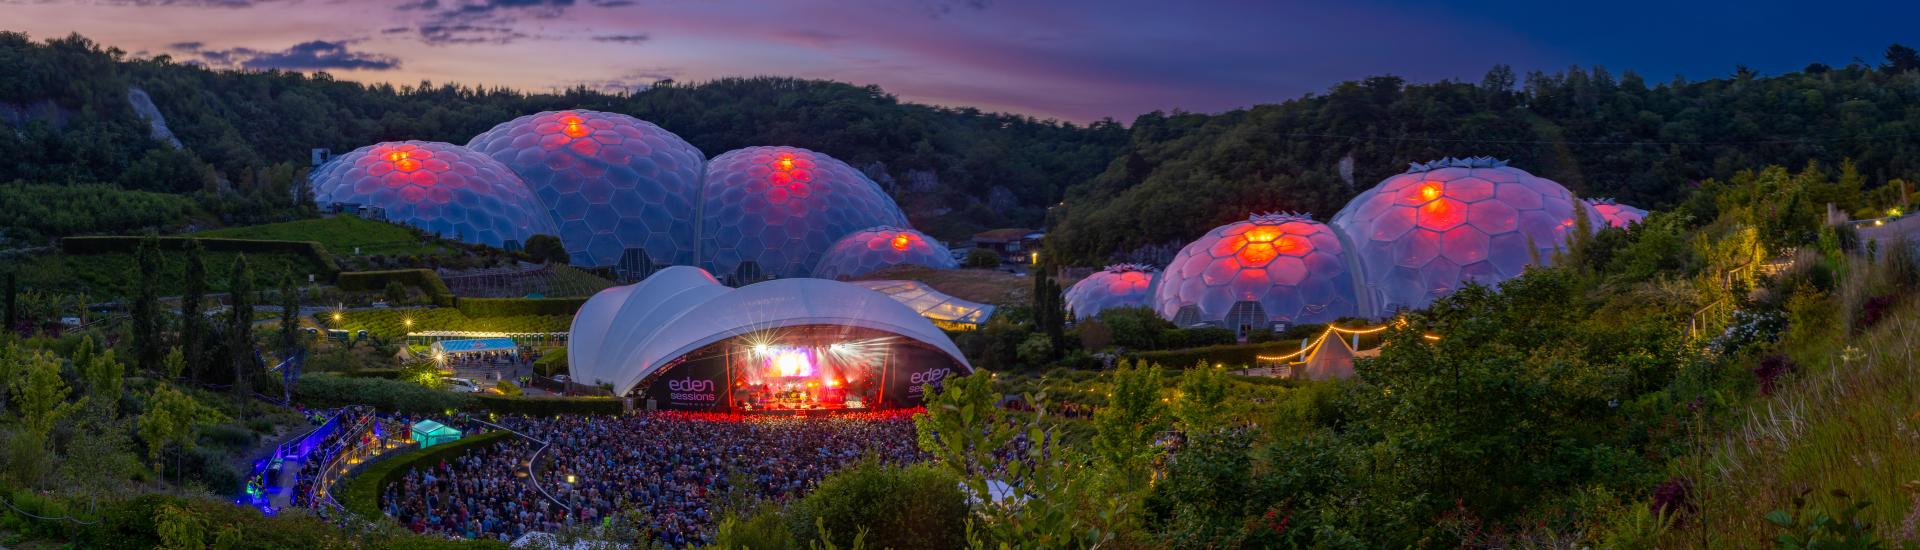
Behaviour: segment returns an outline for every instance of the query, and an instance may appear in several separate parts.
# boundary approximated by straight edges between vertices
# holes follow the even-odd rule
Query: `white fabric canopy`
[[[590,384],[612,384],[615,395],[625,395],[654,372],[680,356],[721,340],[769,329],[810,325],[841,325],[889,332],[937,348],[970,372],[970,364],[943,331],[909,307],[885,295],[851,284],[823,279],[799,278],[771,280],[737,289],[726,288],[698,267],[676,266],[662,270],[638,284],[604,290],[587,301],[575,316],[568,344],[569,373],[577,381]]]

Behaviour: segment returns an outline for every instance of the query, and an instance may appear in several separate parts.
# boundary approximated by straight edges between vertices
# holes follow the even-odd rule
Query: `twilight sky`
[[[969,106],[1084,122],[1110,116],[1124,122],[1150,110],[1213,112],[1318,93],[1343,80],[1390,73],[1418,82],[1448,79],[1475,81],[1496,62],[1524,71],[1596,64],[1640,73],[1650,81],[1725,76],[1742,64],[1767,74],[1796,70],[1813,61],[1842,65],[1858,58],[1877,65],[1889,42],[1920,47],[1920,2],[1667,1],[1561,2],[1350,0],[1312,2],[1063,0],[0,0],[0,30],[23,31],[40,40],[76,32],[142,57],[163,54],[220,67],[325,70],[342,79],[409,84],[427,80],[544,91],[579,84],[609,89],[642,87],[661,78],[696,81],[726,76],[781,75],[877,84],[911,102]]]

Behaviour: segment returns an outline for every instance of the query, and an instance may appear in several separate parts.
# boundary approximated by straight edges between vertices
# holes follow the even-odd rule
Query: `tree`
[[[137,429],[141,439],[147,443],[148,459],[157,470],[162,469],[161,459],[169,446],[177,446],[189,451],[197,438],[196,429],[201,422],[216,422],[221,420],[221,415],[201,404],[191,396],[166,385],[160,385],[155,388],[149,399],[148,409],[138,420]]]
[[[976,247],[969,250],[963,262],[963,267],[982,269],[990,269],[998,267],[1002,262],[1000,255],[992,250],[982,247]]]
[[[92,335],[85,336],[71,359],[75,368],[81,375],[86,385],[87,399],[107,411],[109,416],[116,416],[124,385],[124,368],[114,356],[114,350],[96,351]]]
[[[17,280],[17,274],[10,270],[6,275],[5,283],[4,312],[4,325],[0,327],[0,332],[11,333],[19,329],[19,323],[17,299],[18,295]]]
[[[901,550],[956,548],[964,542],[968,515],[967,500],[952,472],[929,464],[903,466],[887,465],[874,460],[863,460],[822,480],[816,488],[791,508],[789,521],[794,541],[829,542],[844,548],[852,544],[856,534],[865,529],[869,547]]]
[[[1206,364],[1204,359],[1198,364],[1182,373],[1178,386],[1178,397],[1173,403],[1172,412],[1183,430],[1191,433],[1209,431],[1219,427],[1226,412],[1228,381],[1225,369]]]
[[[135,350],[135,361],[138,369],[143,372],[154,372],[159,366],[165,346],[161,341],[162,335],[160,324],[158,306],[157,274],[162,271],[161,260],[158,250],[157,239],[151,234],[142,239],[135,253],[137,276],[135,297],[131,305],[131,319],[133,343]]]
[[[196,238],[188,242],[185,253],[185,269],[183,293],[181,300],[181,317],[180,340],[184,348],[184,355],[191,378],[201,378],[207,358],[203,356],[204,341],[206,337],[204,325],[205,321],[203,308],[207,293],[206,268],[203,256],[204,248]]]
[[[1896,43],[1888,46],[1885,53],[1887,63],[1881,67],[1886,72],[1897,74],[1920,69],[1920,52],[1913,48]]]
[[[1036,333],[1045,335],[1050,345],[1046,359],[1051,360],[1059,357],[1065,350],[1065,311],[1061,287],[1051,276],[1045,264],[1036,264],[1030,267],[1033,283],[1033,314]]]
[[[405,286],[399,280],[389,280],[385,286],[383,294],[385,299],[388,303],[396,306],[405,303],[407,298],[407,291]]]
[[[245,256],[241,255],[235,258],[228,287],[232,307],[229,315],[228,338],[228,359],[233,371],[233,391],[240,405],[244,407],[252,392],[250,376],[255,360],[255,348],[252,335],[253,313],[251,279],[252,275]]]
[[[1154,456],[1164,451],[1153,443],[1171,426],[1171,419],[1161,395],[1161,369],[1144,361],[1137,362],[1122,360],[1108,376],[1112,383],[1106,406],[1096,410],[1093,419],[1095,430],[1093,448],[1096,455],[1110,465],[1118,474],[1116,488],[1145,487],[1150,476],[1150,464]]]
[[[168,380],[174,380],[179,378],[184,373],[186,366],[184,355],[179,347],[175,346],[170,349],[162,364],[162,371],[166,376]]]
[[[279,343],[285,355],[291,356],[300,348],[301,340],[299,336],[299,314],[301,305],[300,290],[295,286],[291,273],[282,277],[279,291],[281,300],[281,309]]]
[[[74,410],[74,404],[66,402],[70,390],[60,375],[60,362],[49,352],[42,350],[23,357],[21,376],[13,380],[15,405],[24,433],[43,443],[56,422]]]
[[[562,241],[556,236],[540,234],[529,237],[522,247],[527,255],[534,261],[555,264],[569,264],[570,257]]]

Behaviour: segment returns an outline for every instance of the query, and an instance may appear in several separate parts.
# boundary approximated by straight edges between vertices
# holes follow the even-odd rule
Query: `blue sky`
[[[350,80],[407,84],[428,80],[543,91],[580,84],[611,89],[640,87],[662,78],[695,81],[727,76],[782,75],[877,84],[909,101],[977,107],[1085,122],[1109,116],[1125,122],[1150,110],[1219,111],[1316,93],[1344,80],[1391,73],[1418,82],[1451,79],[1474,81],[1497,62],[1521,70],[1559,70],[1574,64],[1636,71],[1650,81],[1725,76],[1742,64],[1767,74],[1796,70],[1813,61],[1841,66],[1857,58],[1876,65],[1890,42],[1920,46],[1920,2],[1621,2],[1599,3],[1466,1],[1441,3],[1380,0],[1305,2],[1026,0],[406,0],[0,0],[0,28],[44,38],[78,32],[138,56],[171,55],[176,59],[223,67],[324,70]]]

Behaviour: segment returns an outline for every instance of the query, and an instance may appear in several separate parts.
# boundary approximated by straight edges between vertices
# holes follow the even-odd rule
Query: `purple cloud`
[[[312,40],[278,51],[264,51],[241,47],[209,50],[201,42],[184,42],[173,44],[170,48],[199,56],[200,63],[214,67],[264,70],[317,71],[335,69],[383,71],[400,68],[400,61],[392,56],[351,51],[347,40],[334,41]]]

